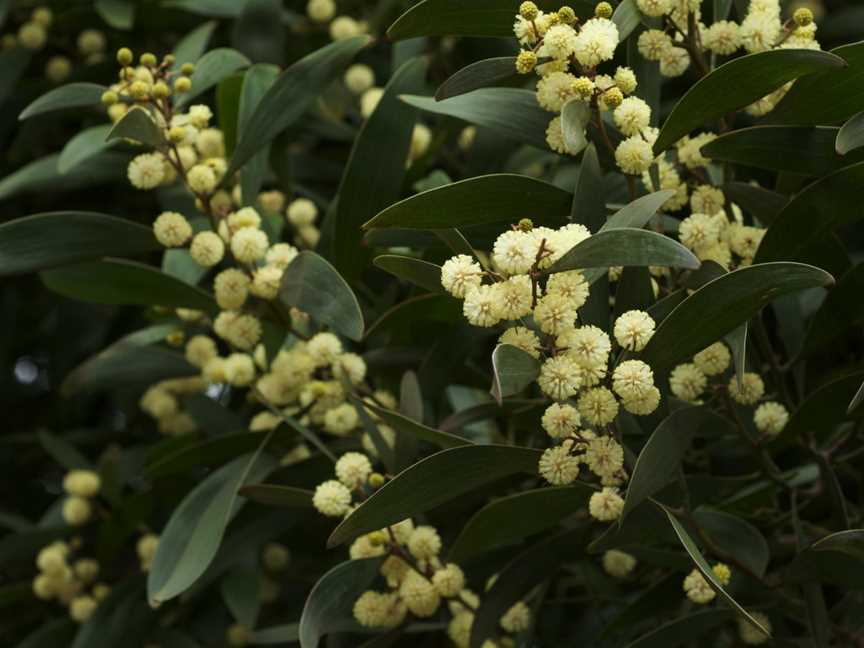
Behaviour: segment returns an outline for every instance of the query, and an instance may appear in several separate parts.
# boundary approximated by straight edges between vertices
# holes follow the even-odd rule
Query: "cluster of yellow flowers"
[[[79,624],[88,620],[98,605],[110,592],[110,588],[107,584],[97,581],[100,569],[99,563],[94,559],[79,556],[82,542],[80,538],[76,537],[69,542],[56,541],[42,548],[37,555],[36,564],[39,571],[33,581],[33,591],[37,598],[44,601],[55,600],[68,607],[69,616]]]
[[[19,26],[17,32],[4,34],[0,40],[0,46],[4,50],[10,50],[19,47],[33,51],[40,51],[49,46],[49,31],[55,21],[52,10],[45,6],[37,6],[31,12],[28,20]],[[76,40],[76,48],[84,63],[88,65],[99,63],[103,60],[106,47],[106,39],[104,33],[96,29],[85,29],[78,34]],[[45,63],[44,72],[46,78],[53,83],[62,83],[71,75],[73,62],[66,54],[56,54],[49,57]]]

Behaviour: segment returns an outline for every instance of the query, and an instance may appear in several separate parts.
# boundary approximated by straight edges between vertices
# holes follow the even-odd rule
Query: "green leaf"
[[[361,629],[353,615],[353,606],[357,598],[370,587],[377,576],[383,558],[369,558],[348,561],[338,565],[323,575],[313,588],[305,603],[299,625],[299,639],[301,648],[317,648],[320,640],[326,633],[354,631]]]
[[[275,507],[308,508],[312,507],[313,492],[295,487],[282,486],[273,484],[253,484],[245,486],[240,489],[240,495],[258,503]]]
[[[58,646],[68,645],[74,636],[78,627],[77,624],[70,619],[64,618],[57,618],[46,622],[16,645],[16,648],[55,648]]]
[[[602,172],[594,143],[589,145],[583,156],[573,197],[570,217],[572,221],[583,224],[591,233],[596,232],[607,225],[606,209],[602,186]],[[642,227],[643,223],[635,226]]]
[[[850,163],[835,151],[835,141],[838,136],[838,129],[830,127],[788,126],[757,126],[733,131],[722,135],[702,148],[703,154],[715,161],[729,162],[757,168],[819,176],[828,174]]]
[[[130,139],[157,148],[163,145],[165,141],[161,130],[156,124],[148,111],[136,106],[131,109],[119,120],[113,126],[106,139],[110,141],[116,139]]]
[[[797,259],[811,245],[833,229],[856,221],[864,215],[860,209],[860,188],[864,182],[864,161],[839,170],[811,184],[796,194],[770,226],[757,250],[754,263],[763,263],[768,261]]]
[[[51,456],[58,464],[70,470],[75,469],[93,469],[93,464],[70,443],[64,439],[51,434],[43,430],[38,433],[38,436],[40,444],[47,454]]]
[[[24,120],[37,115],[61,109],[100,105],[102,94],[108,89],[104,86],[91,83],[70,83],[51,90],[28,105],[19,115],[19,120]]]
[[[573,486],[541,488],[522,492],[493,500],[472,516],[464,526],[451,547],[448,560],[459,564],[485,552],[515,543],[527,537],[556,526],[569,516],[585,508],[587,501],[594,489],[581,482],[576,482]],[[518,520],[519,524],[513,524],[513,520]]]
[[[435,100],[440,101],[470,92],[477,89],[496,85],[501,82],[510,80],[518,74],[515,67],[516,57],[509,56],[479,60],[463,68],[448,78],[436,91]]]
[[[586,128],[591,118],[591,111],[589,106],[584,102],[577,100],[571,100],[564,105],[561,114],[561,122],[563,139],[569,155],[575,155],[581,152],[588,144]],[[603,204],[603,200],[594,202]],[[585,164],[585,158],[583,158],[583,168]]]
[[[864,381],[861,385],[850,402],[846,410],[847,414],[852,414],[861,404],[864,400]]]
[[[730,432],[734,433],[734,429],[726,419],[705,407],[686,407],[673,412],[659,424],[639,454],[628,485],[624,507],[619,518],[619,526],[623,525],[627,515],[642,503],[660,491],[677,478],[684,457],[695,437],[720,436]]]
[[[216,303],[208,293],[168,275],[153,267],[134,262],[117,259],[104,260],[67,266],[54,270],[40,271],[40,278],[49,289],[70,298],[104,304],[140,305],[198,309],[212,313],[218,311]]]
[[[729,555],[733,555],[744,565],[760,577],[764,576],[768,564],[770,560],[770,550],[764,537],[760,531],[748,522],[738,516],[721,511],[702,509],[693,512],[695,522],[712,543]]]
[[[184,592],[201,576],[216,554],[227,526],[242,506],[244,502],[238,498],[237,492],[245,483],[261,481],[275,466],[277,462],[259,450],[258,452],[241,456],[208,476],[186,496],[172,514],[161,535],[160,540],[147,581],[147,592],[149,600],[156,603],[166,601]]]
[[[71,648],[100,648],[111,645],[118,645],[128,642],[130,636],[142,636],[153,619],[153,612],[142,595],[143,584],[141,578],[135,577],[113,585],[107,597],[101,601],[93,614],[79,629]]]
[[[771,634],[730,595],[724,589],[715,576],[711,567],[703,556],[695,542],[683,525],[672,512],[666,511],[667,517],[680,541],[700,572],[719,596],[723,600],[737,611],[770,638]]]
[[[167,454],[158,456],[155,460],[145,466],[143,473],[146,478],[152,480],[166,477],[189,471],[190,469],[204,467],[217,467],[241,454],[253,451],[260,445],[262,437],[258,434],[244,431],[223,435],[184,445],[175,451]]]
[[[518,394],[537,379],[540,369],[540,362],[528,353],[514,346],[506,344],[498,344],[492,354],[493,383],[490,392],[500,406],[504,398]]]
[[[836,69],[846,66],[845,61],[836,55],[816,50],[779,49],[742,56],[719,66],[692,86],[675,106],[665,123],[654,146],[654,154],[660,154],[694,129],[735,110],[743,108],[769,94],[787,82],[802,76],[832,68]]]
[[[751,214],[763,224],[770,225],[789,202],[789,197],[745,182],[732,182],[721,186],[728,200],[734,202]]]
[[[412,196],[389,206],[363,225],[364,229],[395,227],[410,229],[443,229],[509,222],[514,223],[530,212],[536,225],[564,225],[569,212],[572,195],[552,184],[523,175],[511,174],[492,174],[459,181]]]
[[[102,153],[92,156],[65,174],[61,174],[58,170],[59,154],[53,154],[29,163],[0,180],[0,200],[7,199],[22,193],[31,193],[48,191],[55,193],[94,186],[124,178],[129,158],[127,154],[104,151]]]
[[[328,540],[328,547],[336,546],[363,534],[401,521],[406,518],[429,510],[484,485],[516,473],[536,473],[540,451],[510,446],[486,445],[468,445],[440,451],[405,469],[372,495],[348,516],[333,532]]]
[[[218,25],[218,21],[212,20],[202,23],[190,32],[179,41],[172,52],[175,57],[175,62],[171,69],[175,71],[179,70],[184,63],[196,63],[206,50],[211,37]]]
[[[267,64],[255,64],[248,69],[243,78],[239,104],[238,121],[238,137],[242,138],[254,113],[269,89],[274,83],[280,71],[276,66]],[[243,204],[248,205],[254,204],[267,172],[270,147],[269,142],[262,145],[260,151],[247,161],[240,171]]]
[[[358,52],[370,42],[369,36],[358,36],[353,38],[334,42],[304,57],[292,65],[280,75],[262,98],[248,122],[243,134],[234,151],[225,177],[229,178],[260,150],[262,146],[271,140],[302,116],[309,106],[317,99],[321,92]]]
[[[679,243],[664,235],[653,231],[631,228],[615,228],[600,231],[579,243],[568,251],[549,269],[549,273],[561,272],[574,269],[601,268],[616,266],[630,267],[657,266],[665,266],[694,269],[699,267],[700,263],[693,253]]]
[[[0,225],[0,275],[21,274],[60,266],[109,255],[139,254],[161,248],[150,229],[129,221],[93,212],[64,211],[39,214],[13,220]]]
[[[854,43],[841,46],[831,50],[831,54],[844,59],[848,64],[842,68],[830,69],[799,80],[793,86],[777,106],[766,118],[772,123],[780,123],[806,125],[827,124],[843,121],[859,112],[864,100],[864,40]]]
[[[222,130],[225,147],[226,156],[230,156],[236,146],[238,137],[240,98],[244,81],[245,75],[238,72],[220,81],[216,89],[216,108],[218,119],[218,126]]]
[[[603,230],[616,228],[642,228],[647,224],[660,208],[675,192],[671,190],[662,190],[641,197],[623,207],[617,212],[608,218],[601,228]]]
[[[753,317],[760,309],[778,297],[809,288],[829,286],[834,279],[823,270],[803,264],[779,262],[744,267],[724,275],[704,285],[678,305],[661,323],[642,352],[641,358],[657,372],[661,373],[705,348]]]
[[[177,278],[186,283],[194,286],[198,284],[202,278],[206,275],[209,269],[196,263],[187,249],[184,248],[166,249],[162,259],[162,271],[166,274]]]
[[[842,531],[833,533],[816,541],[805,550],[819,552],[826,551],[843,553],[864,562],[864,529],[849,529]]]
[[[827,349],[829,345],[853,330],[857,330],[864,320],[864,302],[859,298],[864,292],[864,264],[859,264],[839,279],[836,286],[829,291],[825,299],[813,315],[799,357],[805,357],[818,351]]]
[[[421,0],[398,18],[387,31],[388,38],[393,41],[424,36],[480,36],[513,38],[513,26],[518,6],[491,0],[472,0],[469,4],[459,0]],[[568,3],[584,21],[593,16],[595,5],[585,0],[576,0]],[[549,0],[539,0],[536,4],[541,10],[555,12],[561,7],[560,3]]]
[[[428,442],[440,448],[445,449],[468,445],[472,445],[471,441],[459,436],[428,427],[397,412],[387,409],[368,401],[363,401],[363,407],[372,411],[399,434],[408,435],[420,441]]]
[[[705,609],[668,622],[658,628],[627,644],[626,648],[674,648],[699,639],[734,618],[734,611],[726,609]]]
[[[66,376],[61,386],[61,393],[65,398],[81,392],[87,392],[131,386],[144,387],[163,379],[195,375],[201,371],[187,362],[182,353],[157,346],[150,346],[156,342],[161,342],[166,335],[177,328],[175,324],[164,324],[151,327],[126,336],[82,363]]]
[[[578,551],[577,547],[584,546],[585,528],[577,528],[568,530],[539,542],[517,556],[498,573],[494,583],[484,595],[476,612],[471,629],[470,648],[481,648],[484,641],[497,635],[500,618],[514,604],[529,593],[531,589],[560,569],[563,562],[572,559]]]
[[[353,340],[359,341],[363,335],[365,325],[358,301],[348,285],[332,265],[320,256],[310,251],[302,251],[288,266],[284,274],[280,291],[280,300],[307,313],[321,324],[326,324],[339,333]]]
[[[254,628],[256,624],[262,604],[259,594],[261,586],[261,567],[255,562],[242,563],[227,572],[220,582],[220,591],[222,599],[235,621],[248,628]]]
[[[641,23],[642,15],[637,6],[634,0],[623,0],[616,8],[613,14],[612,19],[618,29],[620,42],[624,42],[627,38]]]
[[[57,164],[57,170],[59,174],[65,174],[82,162],[107,149],[112,144],[106,140],[112,129],[111,125],[106,124],[85,129],[74,136],[67,142],[60,154]]]
[[[439,293],[444,291],[441,283],[441,267],[435,264],[415,258],[396,255],[380,255],[373,260],[373,264],[392,275],[405,280],[429,291]]]
[[[542,109],[537,103],[535,92],[516,88],[482,88],[437,102],[434,97],[407,95],[400,98],[408,104],[425,111],[457,118],[489,129],[498,135],[517,142],[534,146],[544,151],[548,150],[545,133],[551,118],[549,113]]]
[[[192,86],[189,91],[178,95],[175,104],[179,109],[188,105],[191,101],[217,84],[222,80],[240,69],[250,65],[249,58],[231,48],[216,48],[209,51],[200,58],[195,65],[195,69],[191,77]]]
[[[115,29],[124,30],[128,30],[132,28],[134,21],[135,6],[131,0],[95,0],[94,8],[103,20]]]
[[[372,115],[367,119],[354,142],[339,188],[339,197],[333,242],[333,262],[349,281],[356,279],[366,264],[367,250],[360,245],[362,237],[361,226],[381,210],[396,201],[401,194],[417,111],[397,99],[402,92],[416,92],[422,90],[427,67],[426,58],[415,58],[405,63],[390,79]]]
[[[837,134],[835,145],[836,152],[840,155],[845,155],[854,150],[864,146],[864,112],[860,112],[848,119],[843,125]]]
[[[24,75],[35,53],[23,47],[17,46],[0,52],[0,69],[4,70],[0,78],[0,103],[5,103],[17,88],[22,76]],[[2,10],[2,5],[0,5],[0,10]]]

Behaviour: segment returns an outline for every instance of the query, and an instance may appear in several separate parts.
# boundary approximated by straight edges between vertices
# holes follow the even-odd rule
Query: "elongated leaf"
[[[107,136],[106,140],[123,139],[130,139],[157,148],[165,142],[161,131],[151,116],[145,109],[138,107],[133,107],[115,124]]]
[[[416,58],[407,62],[391,77],[373,113],[365,122],[355,141],[340,184],[333,245],[333,262],[349,281],[359,276],[367,261],[367,248],[360,246],[363,224],[388,205],[396,201],[401,194],[417,111],[398,100],[402,92],[417,92],[423,89],[428,62],[422,58]]]
[[[248,628],[255,627],[262,603],[259,593],[261,586],[261,567],[256,563],[247,563],[237,565],[224,576],[220,584],[220,591],[223,601],[233,617],[237,622]]]
[[[428,427],[397,412],[382,407],[368,401],[364,401],[364,407],[373,412],[398,433],[408,435],[418,440],[430,443],[442,449],[452,448],[460,446],[471,445],[471,441],[462,437]]]
[[[770,225],[782,211],[789,201],[788,197],[770,190],[747,183],[739,182],[726,183],[722,188],[728,199],[734,202],[751,214],[763,224]]]
[[[82,162],[77,166],[63,175],[58,170],[59,154],[53,154],[29,163],[0,180],[0,200],[7,199],[22,193],[32,193],[46,191],[59,192],[100,185],[107,182],[120,180],[124,176],[129,158],[127,154],[104,151]]]
[[[701,509],[694,512],[694,520],[705,535],[711,539],[712,543],[730,555],[734,555],[740,562],[748,567],[757,575],[764,576],[770,557],[770,551],[767,543],[761,532],[744,519],[726,512],[706,509]]]
[[[612,19],[618,29],[620,42],[624,42],[631,33],[639,26],[642,16],[634,0],[623,0],[616,8],[613,14]]]
[[[106,598],[101,601],[93,614],[80,628],[70,648],[100,648],[107,645],[118,645],[128,641],[129,636],[142,636],[152,621],[153,613],[143,596],[143,578],[135,577],[114,585]]]
[[[250,65],[249,58],[231,48],[217,48],[209,51],[198,60],[191,78],[192,84],[191,89],[187,92],[179,94],[175,102],[178,107],[184,107],[197,97],[219,83],[223,79],[240,69]]]
[[[99,15],[113,28],[121,30],[128,30],[132,28],[134,22],[135,6],[132,0],[95,0],[94,4],[94,8]]]
[[[728,420],[705,407],[686,407],[673,412],[659,424],[641,451],[634,467],[628,487],[624,506],[619,521],[619,526],[623,525],[627,515],[643,502],[660,491],[677,477],[684,455],[689,449],[693,439],[697,437],[716,436],[736,432]]]
[[[846,64],[842,58],[830,53],[812,50],[778,49],[739,57],[720,66],[694,84],[676,105],[667,119],[654,146],[655,153],[660,154],[693,129],[725,115],[730,112],[744,107],[769,94],[787,82],[804,75],[831,69],[842,69]]]
[[[198,284],[202,278],[206,275],[209,269],[196,263],[187,249],[183,248],[169,249],[164,252],[162,260],[162,270],[164,273],[177,278],[186,283],[194,286]]]
[[[785,447],[808,432],[815,432],[818,438],[823,438],[838,424],[850,418],[849,411],[849,404],[855,397],[864,376],[860,371],[830,381],[812,390],[791,415],[789,421],[780,434],[772,440],[772,444],[779,447]]]
[[[668,622],[658,628],[627,644],[626,648],[673,648],[695,641],[734,618],[734,611],[726,609],[708,609],[695,612],[686,616]]]
[[[369,558],[344,562],[324,574],[311,591],[305,603],[299,625],[299,639],[301,648],[317,648],[321,638],[328,633],[357,630],[361,628],[353,616],[353,606],[357,598],[368,589],[378,574],[383,558]]]
[[[286,32],[281,23],[282,4],[281,0],[245,0],[240,14],[235,22],[233,32],[232,45],[255,63],[268,63],[282,66],[284,60]]]
[[[492,445],[482,446],[470,445],[443,450],[424,459],[398,474],[350,514],[333,532],[328,540],[328,546],[333,547],[363,534],[398,522],[410,516],[424,512],[484,485],[513,474],[536,472],[540,452],[525,448]]]
[[[535,381],[540,372],[540,362],[535,358],[523,350],[511,345],[498,344],[492,354],[493,383],[490,391],[500,406],[504,398],[518,394],[526,387]]]
[[[253,645],[271,645],[287,643],[299,641],[299,623],[292,623],[258,630],[253,633],[250,643]]]
[[[57,618],[46,623],[37,629],[17,644],[15,648],[54,648],[55,646],[68,645],[73,638],[77,629],[77,624],[70,619],[62,618]]]
[[[472,516],[462,529],[450,549],[449,560],[460,564],[464,561],[487,551],[508,545],[555,526],[572,514],[584,509],[588,499],[595,490],[585,483],[577,482],[572,486],[530,490],[494,500]],[[512,520],[519,520],[519,524],[512,524]]]
[[[492,86],[517,76],[515,65],[516,57],[509,56],[480,60],[463,68],[448,78],[438,89],[435,95],[435,100],[440,101],[470,92],[477,89]]]
[[[608,218],[601,229],[626,228],[641,228],[645,226],[669,198],[675,194],[673,190],[661,190],[641,197],[630,203]]]
[[[40,444],[47,454],[48,454],[60,465],[70,470],[75,469],[93,469],[93,464],[73,445],[64,439],[51,434],[46,431],[40,431],[38,435]]]
[[[481,648],[484,641],[496,635],[501,616],[514,604],[526,595],[535,586],[559,569],[563,560],[572,560],[576,548],[583,545],[580,541],[585,534],[584,527],[565,531],[534,545],[514,558],[497,576],[493,585],[483,597],[472,624],[470,648]]]
[[[848,120],[843,125],[837,134],[835,145],[836,152],[840,155],[845,155],[851,151],[864,146],[864,111],[853,116]]]
[[[279,507],[306,508],[312,507],[313,492],[303,489],[272,484],[251,484],[241,488],[239,492],[242,496],[259,503],[270,506]]]
[[[255,64],[248,69],[243,78],[239,103],[237,125],[239,136],[242,137],[251,120],[254,113],[263,98],[278,76],[279,70],[276,66],[267,64]],[[270,147],[269,142],[261,146],[261,150],[246,162],[241,170],[241,195],[244,205],[253,205],[256,199],[264,180],[267,170]],[[281,34],[281,29],[277,21],[276,26]]]
[[[275,461],[267,455],[262,455],[258,453],[243,455],[210,475],[190,492],[174,511],[163,532],[148,576],[147,587],[148,598],[154,602],[166,601],[180,594],[191,586],[210,564],[218,549],[227,526],[243,504],[243,500],[238,499],[237,492],[245,483],[261,481],[275,466]]]
[[[225,434],[193,443],[185,444],[175,451],[160,456],[146,466],[143,474],[149,479],[159,479],[201,467],[217,467],[238,455],[253,451],[261,444],[261,435],[244,432]]]
[[[671,369],[674,365],[700,351],[751,318],[763,307],[778,297],[808,288],[829,286],[833,281],[832,276],[819,268],[797,263],[779,262],[744,267],[707,283],[680,303],[660,325],[642,352],[642,358],[657,372]]]
[[[698,569],[709,583],[721,599],[734,608],[767,636],[771,638],[771,633],[766,629],[735,600],[732,596],[727,593],[714,574],[712,569],[700,551],[697,545],[684,526],[673,514],[667,511],[666,514],[676,534]]]
[[[234,151],[225,177],[228,178],[260,150],[262,146],[273,139],[300,117],[328,84],[370,40],[366,35],[337,41],[306,56],[292,65],[280,75],[262,98],[247,124],[243,134]]]
[[[493,0],[473,0],[469,4],[458,0],[421,0],[398,18],[388,30],[387,35],[392,41],[423,36],[469,36],[512,37],[514,21],[518,5],[513,6]],[[569,3],[574,9],[579,17],[585,20],[593,16],[593,4],[584,0],[576,0]],[[557,11],[561,4],[549,0],[539,0],[536,6],[545,11]]]
[[[132,222],[99,213],[66,211],[38,214],[10,221],[0,225],[0,275],[21,274],[55,267],[109,255],[138,254],[161,248],[151,229]]]
[[[207,46],[213,33],[218,25],[217,21],[212,20],[203,23],[191,31],[178,42],[172,53],[175,57],[175,62],[171,69],[175,71],[180,69],[184,63],[196,63],[206,50]]]
[[[564,225],[569,211],[572,194],[549,183],[526,176],[514,174],[492,174],[468,179],[426,191],[391,205],[363,225],[364,229],[395,227],[410,229],[443,229],[497,223],[517,222],[529,212],[536,225]]]
[[[441,283],[441,267],[435,264],[415,258],[396,255],[381,255],[372,260],[375,266],[395,276],[432,292],[444,292]]]
[[[575,188],[571,210],[571,220],[583,224],[591,233],[596,232],[607,225],[606,211],[602,183],[602,172],[595,146],[591,143],[585,151],[580,168],[577,183]],[[635,226],[642,227],[643,223]]]
[[[800,355],[804,357],[827,348],[830,344],[857,327],[864,321],[864,304],[860,298],[864,291],[864,264],[859,264],[839,279],[837,284],[828,294],[812,318]]]
[[[549,269],[549,273],[560,272],[575,269],[621,266],[627,267],[666,266],[695,269],[699,267],[700,263],[693,253],[679,243],[666,236],[653,231],[631,228],[615,228],[601,231],[577,244],[566,253]]]
[[[90,83],[71,83],[51,90],[34,101],[23,110],[19,116],[20,121],[41,114],[61,109],[86,107],[87,106],[99,105],[103,93],[107,88],[101,85]]]
[[[66,376],[61,386],[61,394],[66,397],[77,393],[133,386],[146,386],[167,378],[189,376],[199,373],[199,369],[188,363],[182,353],[151,344],[164,340],[167,334],[176,329],[173,324],[155,326],[144,330],[149,335],[145,336],[138,335],[144,331],[124,337],[81,364]]]
[[[320,256],[312,252],[303,251],[289,265],[284,274],[280,291],[280,298],[284,303],[296,307],[312,316],[316,320],[353,340],[361,340],[364,330],[363,316],[356,298],[348,285],[332,265]]]
[[[107,149],[112,144],[106,140],[112,125],[100,125],[83,130],[68,141],[61,152],[57,164],[57,171],[61,174],[67,173],[78,164]]]
[[[713,160],[734,163],[757,168],[820,176],[833,172],[854,160],[845,159],[835,151],[835,142],[838,136],[838,129],[830,127],[786,126],[758,126],[738,130],[722,135],[702,148],[702,153]]]
[[[864,179],[864,161],[839,170],[813,183],[795,195],[770,226],[758,248],[754,263],[763,263],[768,261],[798,259],[809,246],[835,228],[861,219],[864,215],[860,208],[860,188]]]
[[[850,402],[846,410],[847,414],[851,414],[856,411],[861,404],[864,400],[864,381],[862,383]]]
[[[152,305],[189,308],[213,312],[219,310],[211,296],[203,291],[147,265],[118,259],[105,260],[66,266],[59,269],[41,271],[40,276],[46,287],[69,298],[105,304]]]
[[[545,133],[550,120],[550,114],[538,106],[534,91],[512,88],[482,88],[437,102],[434,97],[403,95],[402,100],[412,106],[428,112],[454,117],[491,130],[499,135],[515,141],[548,150]]]
[[[768,116],[768,121],[775,123],[810,125],[835,123],[847,119],[860,111],[864,101],[864,41],[859,41],[848,45],[844,45],[831,50],[832,54],[844,59],[848,65],[842,68],[829,69],[817,74],[802,79],[794,85],[774,110]]]
[[[807,551],[827,551],[843,553],[859,560],[864,561],[864,529],[850,529],[833,533],[815,542],[807,548]]]

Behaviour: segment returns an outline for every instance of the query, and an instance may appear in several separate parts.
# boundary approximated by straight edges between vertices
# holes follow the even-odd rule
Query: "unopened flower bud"
[[[106,106],[110,106],[116,103],[119,99],[117,93],[109,90],[104,92],[101,96],[101,100],[102,104]]]
[[[118,63],[123,66],[130,66],[133,60],[133,55],[132,51],[128,48],[124,47],[125,48],[120,48],[117,52],[117,59]]]
[[[384,485],[385,481],[384,476],[377,472],[370,474],[368,480],[369,486],[375,489],[379,488]]]
[[[168,54],[163,57],[163,65],[166,66],[171,66],[175,63],[176,59],[176,57],[172,54]]]
[[[144,81],[135,81],[130,86],[129,91],[133,98],[137,100],[144,100],[149,96],[150,90],[149,84]]]
[[[527,218],[524,218],[519,221],[517,225],[517,229],[523,232],[528,232],[532,230],[534,226],[532,220]]]
[[[608,107],[614,109],[621,105],[624,98],[621,89],[614,87],[607,90],[603,95],[603,101]]]
[[[149,67],[155,67],[157,64],[157,59],[155,55],[151,53],[147,52],[142,54],[139,60],[142,65]]]
[[[372,546],[380,546],[386,544],[388,540],[388,537],[386,533],[380,530],[371,532],[368,536],[369,541]]]
[[[809,8],[801,7],[794,12],[793,19],[797,26],[802,27],[809,26],[813,22],[814,18],[812,11]]]
[[[159,81],[154,84],[153,89],[153,97],[159,99],[163,99],[169,97],[171,93],[169,86],[163,81]]]
[[[519,8],[519,12],[520,16],[526,20],[535,20],[539,14],[539,10],[537,6],[534,2],[528,0],[520,4]]]
[[[182,64],[181,69],[181,73],[186,76],[190,76],[194,73],[195,69],[195,65],[189,62]]]
[[[179,93],[188,92],[191,88],[191,81],[188,76],[179,76],[175,81],[174,86],[174,90]]]
[[[595,16],[599,18],[603,18],[608,19],[612,17],[613,13],[613,9],[611,5],[607,2],[601,2],[596,5],[595,10]]]
[[[559,19],[561,23],[569,25],[575,23],[577,18],[575,13],[573,9],[569,6],[565,5],[560,8],[557,13]]]
[[[536,53],[530,50],[522,50],[517,57],[516,62],[516,69],[519,74],[526,74],[532,71],[536,65],[538,59]]]

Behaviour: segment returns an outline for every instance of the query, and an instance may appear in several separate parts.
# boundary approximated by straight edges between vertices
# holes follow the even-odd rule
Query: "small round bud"
[[[183,127],[177,126],[173,126],[168,131],[168,137],[170,141],[176,144],[182,143],[186,136],[186,131]]]
[[[137,100],[144,100],[149,96],[151,88],[145,81],[135,81],[130,85],[129,90],[131,96]]]
[[[185,334],[183,330],[176,330],[168,333],[165,337],[165,341],[171,346],[175,347],[179,347],[183,345],[185,341]]]
[[[802,27],[808,26],[813,23],[814,17],[812,12],[809,8],[801,7],[794,12],[793,19],[797,26]]]
[[[191,88],[191,79],[187,76],[180,76],[175,80],[174,85],[174,90],[179,93],[188,92]]]
[[[129,66],[133,61],[133,53],[129,48],[123,47],[118,50],[116,56],[118,63],[123,66]]]
[[[518,231],[527,232],[532,231],[534,226],[532,220],[528,218],[523,218],[518,222],[517,227]]]
[[[518,73],[521,74],[527,74],[533,70],[537,63],[538,58],[536,53],[530,50],[522,50],[517,57],[515,66]]]
[[[576,15],[573,9],[569,6],[564,5],[558,10],[557,15],[561,23],[569,25],[575,23],[577,19]]]
[[[592,97],[595,89],[595,84],[589,77],[578,77],[573,81],[572,88],[574,94],[581,100],[586,101]]]
[[[181,74],[186,76],[190,76],[194,73],[195,69],[195,65],[189,62],[182,64],[181,69]]]
[[[388,535],[384,531],[378,530],[379,531],[374,531],[368,534],[369,543],[373,546],[382,546],[388,542]]]
[[[153,97],[159,99],[163,99],[169,97],[171,93],[169,86],[163,81],[159,81],[154,84],[153,89]]]
[[[31,14],[31,20],[36,23],[47,29],[47,28],[51,26],[53,19],[52,11],[46,7],[36,7]]]
[[[621,89],[614,87],[607,90],[603,95],[603,102],[610,108],[616,108],[621,105],[624,98]]]
[[[118,102],[119,98],[116,92],[109,90],[104,92],[101,96],[101,101],[103,105],[108,106],[114,105]]]
[[[172,54],[168,54],[163,57],[163,65],[166,66],[173,66],[176,61],[176,57]]]
[[[369,486],[375,489],[379,488],[384,485],[385,481],[384,476],[377,472],[370,474],[368,480]]]
[[[612,17],[613,13],[613,9],[611,5],[607,2],[601,2],[596,5],[595,10],[595,16],[599,18],[603,18],[608,19]]]
[[[125,67],[120,70],[119,75],[120,80],[127,80],[131,81],[135,80],[135,69],[132,67]]]
[[[539,13],[539,9],[535,3],[529,0],[522,3],[519,7],[519,14],[523,19],[528,20],[534,20],[538,17]]]
[[[141,65],[148,67],[154,67],[157,65],[158,61],[156,57],[153,53],[148,52],[141,54],[139,60]]]

